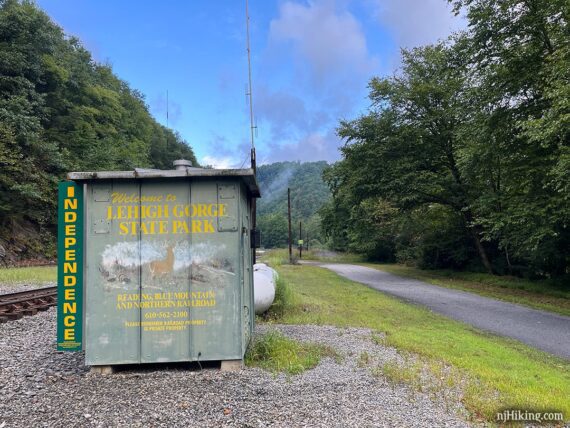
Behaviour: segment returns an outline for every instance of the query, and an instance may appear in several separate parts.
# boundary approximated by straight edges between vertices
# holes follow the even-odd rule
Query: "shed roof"
[[[224,178],[229,177],[242,179],[253,197],[260,197],[260,191],[253,169],[213,169],[188,167],[184,169],[169,170],[147,169],[139,168],[129,171],[103,171],[81,172],[71,172],[66,175],[68,179],[74,181],[116,180],[130,179],[177,178],[192,178],[196,177],[203,178]]]

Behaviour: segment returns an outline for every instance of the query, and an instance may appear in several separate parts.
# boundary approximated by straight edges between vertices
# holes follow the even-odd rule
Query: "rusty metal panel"
[[[194,258],[192,265],[192,291],[203,296],[210,296],[209,302],[213,304],[192,307],[192,318],[205,321],[206,325],[193,328],[191,334],[192,360],[240,359],[244,356],[241,352],[240,289],[241,266],[239,262],[240,242],[236,223],[227,229],[219,228],[213,233],[192,234],[192,250]],[[192,182],[191,199],[192,204],[218,204],[218,225],[225,224],[226,219],[236,222],[239,214],[237,200],[239,196],[237,190],[238,186],[234,183],[220,185],[213,181]],[[224,198],[220,197],[220,189],[225,189]],[[226,231],[234,233],[220,233]]]
[[[228,208],[227,209],[226,215],[218,216],[218,231],[223,232],[235,232],[238,228],[237,205],[238,207],[237,192],[237,183],[226,183],[217,185],[218,198],[217,202]]]
[[[178,178],[88,182],[86,196],[88,233],[86,244],[86,364],[93,365],[179,361],[227,360],[242,358],[253,327],[253,285],[249,239],[250,217],[246,186],[236,178],[195,180]]]
[[[247,345],[251,338],[253,332],[255,313],[254,307],[253,284],[252,252],[250,240],[250,229],[251,225],[250,214],[250,207],[246,198],[240,198],[241,225],[242,227],[241,242],[241,251],[242,275],[240,279],[242,298],[242,348],[242,352],[245,353]],[[244,194],[247,190],[242,186],[241,190]]]
[[[85,340],[86,364],[94,365],[136,363],[140,362],[139,351],[139,330],[124,327],[129,323],[139,323],[139,312],[117,309],[122,295],[139,294],[140,276],[138,267],[139,253],[139,236],[120,236],[119,223],[109,210],[113,205],[110,197],[111,193],[139,193],[138,185],[134,183],[121,183],[103,182],[88,186],[86,208],[87,224],[90,225],[86,238],[85,259],[86,264],[85,273],[86,282],[85,287]],[[109,233],[101,233],[99,225],[109,224]],[[102,195],[109,195],[105,199]]]
[[[145,217],[141,222],[141,242],[141,294],[140,298],[141,310],[141,362],[188,361],[190,357],[191,297],[190,289],[192,234],[192,217],[187,216],[186,210],[190,203],[190,185],[186,182],[175,182],[167,185],[163,182],[155,182],[143,181],[141,185],[141,216]]]

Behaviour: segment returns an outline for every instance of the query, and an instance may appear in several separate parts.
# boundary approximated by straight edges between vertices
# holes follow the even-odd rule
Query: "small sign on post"
[[[78,351],[82,350],[83,286],[83,188],[73,182],[60,182],[58,189],[58,288],[57,333],[57,351]]]

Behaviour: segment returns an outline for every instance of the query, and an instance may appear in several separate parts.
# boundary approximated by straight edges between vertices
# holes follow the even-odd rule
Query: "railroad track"
[[[39,311],[43,311],[57,304],[57,287],[48,287],[32,290],[6,294],[0,294],[0,322],[4,322],[21,318],[25,315],[34,315]]]

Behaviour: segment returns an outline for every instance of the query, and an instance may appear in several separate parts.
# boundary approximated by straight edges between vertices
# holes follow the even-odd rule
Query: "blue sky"
[[[366,111],[368,105],[366,84],[371,77],[391,74],[397,71],[400,47],[410,47],[433,42],[464,26],[464,20],[453,15],[445,0],[250,0],[250,13],[254,112],[258,128],[256,142],[259,163],[287,160],[338,160],[338,148],[342,143],[334,133],[340,119],[351,119]],[[191,1],[167,0],[163,2],[94,0],[38,0],[38,4],[69,34],[79,37],[97,61],[111,64],[116,74],[144,94],[151,113],[162,123],[166,125],[166,94],[168,90],[169,126],[180,133],[194,149],[200,162],[220,167],[240,167],[249,157],[249,107],[246,101],[247,65],[245,26],[245,0]]]

